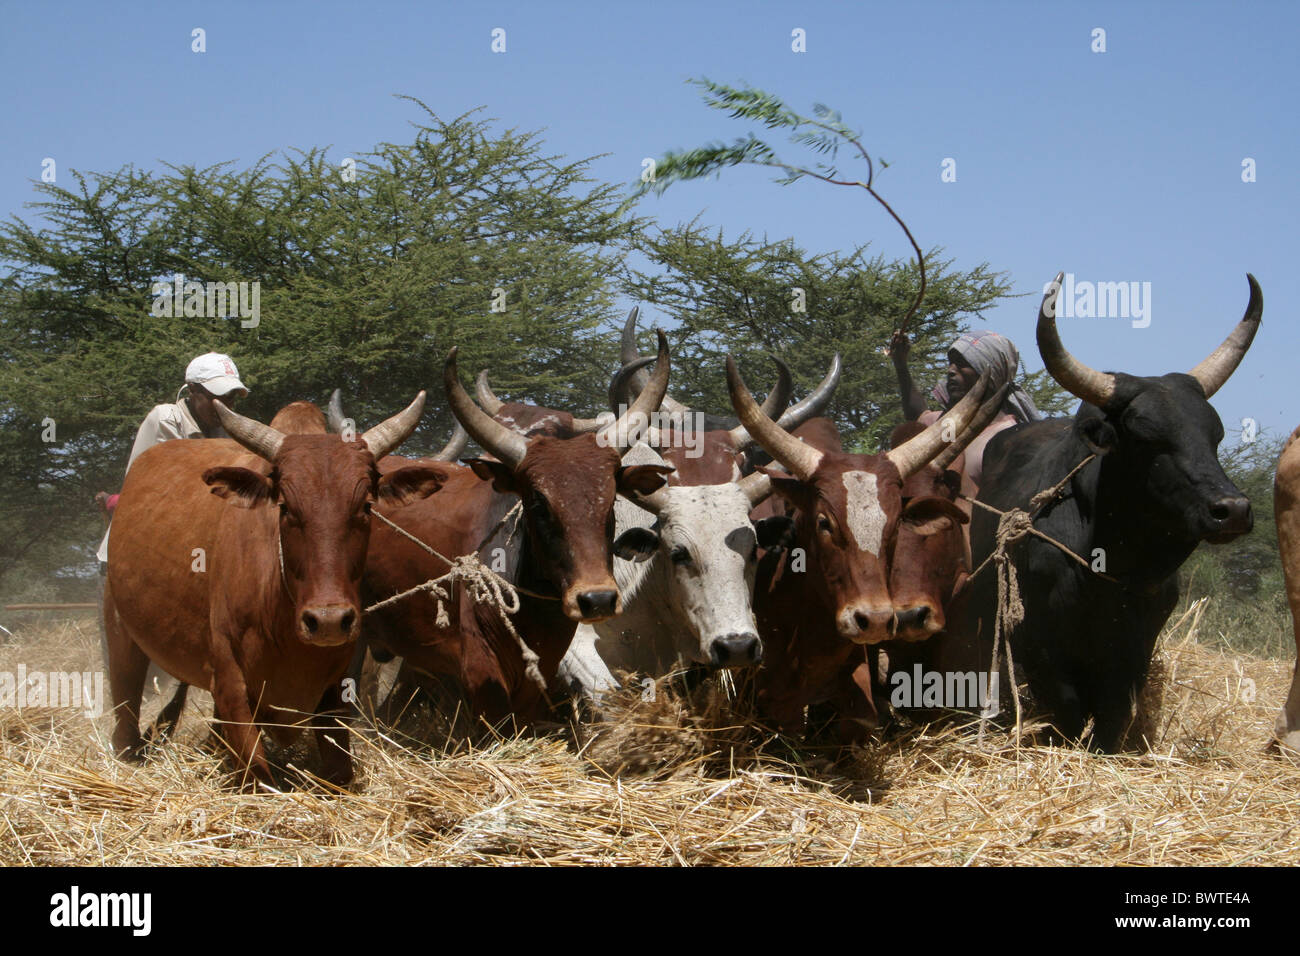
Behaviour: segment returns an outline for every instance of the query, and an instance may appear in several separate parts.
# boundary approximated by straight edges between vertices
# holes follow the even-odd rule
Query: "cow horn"
[[[614,413],[606,412],[594,418],[583,418],[573,417],[572,422],[572,431],[575,435],[599,431],[613,422],[615,418]]]
[[[469,436],[463,426],[457,421],[452,435],[444,448],[436,454],[432,460],[448,462],[455,461],[463,454],[468,444]]]
[[[1262,292],[1254,276],[1247,273],[1250,292],[1249,301],[1242,319],[1221,345],[1188,373],[1200,383],[1207,399],[1213,396],[1235,371],[1251,344],[1262,318]]]
[[[476,399],[481,408],[490,416],[496,416],[504,405],[495,395],[489,385],[487,371],[482,369],[475,380]]]
[[[222,427],[232,439],[251,452],[269,461],[273,462],[286,436],[277,430],[254,420],[243,416],[229,409],[218,399],[213,399],[213,403]]]
[[[1059,272],[1042,299],[1037,325],[1037,341],[1040,354],[1050,374],[1064,388],[1077,397],[1104,410],[1114,398],[1117,380],[1113,374],[1098,372],[1075,359],[1065,348],[1060,339],[1056,326],[1056,302],[1065,273]]]
[[[656,329],[658,341],[658,353],[654,371],[650,376],[646,387],[622,416],[598,433],[598,437],[611,435],[621,453],[629,446],[629,426],[639,420],[647,423],[651,414],[659,409],[666,393],[671,369],[667,339],[662,330]]]
[[[456,359],[458,348],[454,346],[448,354],[444,367],[443,377],[445,393],[454,416],[481,447],[514,470],[518,468],[527,451],[527,439],[498,422],[478,407],[464,389],[459,379]]]
[[[904,482],[947,448],[956,448],[959,453],[976,435],[967,428],[973,419],[988,385],[989,374],[986,370],[968,393],[952,408],[923,431],[897,448],[886,453],[886,457],[896,466]],[[956,436],[951,441],[945,440],[945,433]]]
[[[731,401],[742,425],[769,453],[799,479],[809,481],[822,459],[822,453],[799,440],[763,414],[739,375],[734,359],[729,355],[726,363],[727,381]]]
[[[751,508],[755,507],[767,498],[771,494],[772,482],[771,477],[765,473],[756,471],[739,480],[738,485],[749,501]]]
[[[838,385],[842,370],[842,362],[838,352],[833,357],[828,373],[813,391],[801,401],[783,410],[777,424],[787,431],[791,431],[822,412],[832,397]],[[730,435],[732,447],[739,451],[744,450],[755,442],[743,425],[731,430]],[[768,417],[772,417],[779,410],[767,411],[769,403],[765,402],[763,408]],[[784,402],[788,404],[788,396]]]
[[[942,471],[948,467],[962,452],[969,443],[989,426],[999,413],[1012,384],[1004,383],[994,396],[984,401],[961,435],[935,458],[932,463]]]
[[[663,509],[668,503],[668,487],[665,485],[648,494],[642,495],[638,494],[630,499],[638,506],[658,517]]]
[[[610,401],[611,408],[617,412],[618,407],[627,407],[645,387],[648,381],[649,373],[643,370],[646,363],[629,367],[640,361],[636,340],[636,325],[639,314],[639,306],[634,306],[629,312],[622,331],[620,341],[620,363],[628,374],[621,379],[617,377],[611,382]],[[616,381],[618,385],[618,391],[613,390]]]
[[[781,359],[775,356],[770,356],[778,369],[778,377],[776,385],[770,390],[760,408],[766,416],[774,419],[781,415],[789,405],[793,394],[793,383],[789,368]]]
[[[648,373],[644,371],[644,366],[654,359],[639,356],[636,340],[636,324],[639,314],[639,307],[634,307],[629,313],[622,332],[620,343],[620,359],[622,368],[611,381],[609,396],[610,407],[615,411],[630,404],[643,390],[648,380]],[[778,365],[778,383],[768,394],[762,406],[765,413],[771,418],[784,411],[794,390],[788,367],[773,356]],[[665,394],[660,406],[666,412],[675,417],[683,417],[693,412],[690,407]]]
[[[608,396],[610,407],[616,414],[620,408],[625,408],[631,404],[629,382],[631,378],[646,367],[656,361],[656,357],[646,356],[636,358],[624,365],[612,376],[608,391]],[[644,389],[638,389],[638,394]]]
[[[424,408],[427,393],[422,389],[406,409],[367,430],[360,438],[370,451],[376,462],[392,452],[409,437],[417,425]]]
[[[341,390],[336,388],[331,395],[327,408],[327,418],[330,431],[340,434],[343,430],[346,417],[341,406]]]

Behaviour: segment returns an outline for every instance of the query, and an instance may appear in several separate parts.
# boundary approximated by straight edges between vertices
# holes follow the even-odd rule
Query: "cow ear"
[[[515,482],[513,470],[504,463],[495,460],[482,458],[462,459],[462,463],[468,465],[480,479],[492,482],[495,491],[506,494],[518,493],[518,487]]]
[[[1115,447],[1118,436],[1114,426],[1101,417],[1088,417],[1076,422],[1076,432],[1093,453],[1100,455],[1105,455]]]
[[[245,468],[221,466],[207,469],[202,476],[204,482],[210,486],[211,493],[227,500],[238,507],[252,508],[272,499],[273,484],[270,478],[257,472]]]
[[[618,557],[628,561],[639,562],[647,560],[654,554],[658,547],[659,541],[659,535],[652,529],[641,527],[632,527],[618,536],[613,545],[613,553]]]
[[[968,522],[968,516],[952,502],[936,496],[913,499],[903,510],[902,519],[914,533],[924,536],[936,534],[953,527],[953,521],[959,524]]]
[[[755,524],[758,545],[768,550],[787,549],[795,545],[794,524],[793,519],[787,516],[771,516],[758,520]]]
[[[393,504],[401,504],[426,498],[439,490],[450,476],[445,467],[433,465],[416,465],[401,468],[395,471],[382,475],[378,483],[378,496],[381,501]]]
[[[618,492],[627,496],[642,496],[651,494],[666,484],[667,476],[676,470],[671,466],[647,464],[645,465],[621,466],[616,471],[616,485]]]

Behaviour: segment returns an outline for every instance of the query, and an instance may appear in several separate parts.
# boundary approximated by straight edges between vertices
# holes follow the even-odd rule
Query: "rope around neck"
[[[514,584],[480,562],[477,552],[450,559],[402,528],[380,513],[372,512],[373,516],[448,565],[450,569],[443,575],[371,605],[365,609],[366,613],[392,605],[418,592],[428,592],[437,605],[436,625],[445,628],[451,625],[445,604],[450,602],[456,581],[463,581],[468,594],[475,603],[490,604],[496,608],[507,630],[517,643],[524,661],[527,676],[544,694],[548,688],[539,668],[540,657],[526,644],[509,617],[520,610],[520,593],[552,601],[559,598],[536,594]],[[498,522],[497,528],[522,507],[520,502]]]

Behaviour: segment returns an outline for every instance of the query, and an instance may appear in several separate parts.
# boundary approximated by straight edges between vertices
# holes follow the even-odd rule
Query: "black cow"
[[[1099,454],[1071,480],[1063,495],[1041,512],[1034,526],[1089,562],[1087,569],[1049,543],[1029,535],[1010,545],[1026,617],[1010,636],[1016,666],[1023,669],[1035,704],[1049,714],[1054,728],[1067,739],[1080,739],[1089,718],[1095,721],[1090,745],[1106,752],[1120,748],[1132,721],[1136,697],[1145,682],[1157,635],[1178,601],[1177,570],[1200,542],[1223,543],[1252,530],[1251,504],[1224,474],[1215,452],[1225,433],[1218,415],[1207,401],[1236,369],[1256,333],[1262,314],[1262,291],[1249,274],[1250,298],[1244,317],[1222,346],[1188,374],[1172,373],[1157,377],[1097,372],[1074,359],[1061,344],[1054,319],[1060,274],[1040,307],[1037,332],[1040,354],[1057,383],[1085,402],[1073,419],[1057,418],[1022,424],[998,434],[987,446],[979,500],[1000,509],[1027,508],[1033,493],[1054,486],[1093,451]],[[977,634],[981,660],[987,662],[992,648],[997,597],[996,571],[991,564],[975,581],[967,633]],[[998,516],[977,508],[972,519],[972,556],[976,567],[994,550]]]

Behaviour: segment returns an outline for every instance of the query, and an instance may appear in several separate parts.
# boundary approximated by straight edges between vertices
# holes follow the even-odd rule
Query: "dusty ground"
[[[705,687],[688,702],[664,689],[652,703],[635,694],[611,707],[606,724],[582,731],[456,745],[445,737],[446,722],[425,713],[353,735],[359,778],[344,794],[301,783],[280,793],[240,794],[216,752],[205,745],[210,701],[193,694],[178,736],[142,767],[120,763],[106,752],[109,716],[91,720],[70,709],[0,709],[0,863],[123,865],[332,863],[343,864],[977,864],[1297,864],[1300,859],[1300,767],[1264,751],[1293,663],[1227,654],[1198,643],[1194,611],[1167,629],[1160,652],[1160,711],[1153,725],[1153,746],[1141,756],[1105,757],[1070,749],[1017,744],[1005,728],[916,727],[895,730],[874,746],[836,755],[756,731],[737,717],[721,691]],[[0,646],[0,671],[99,668],[99,646],[93,616],[17,630],[15,642]],[[296,766],[313,767],[314,751],[308,745],[282,755]]]

